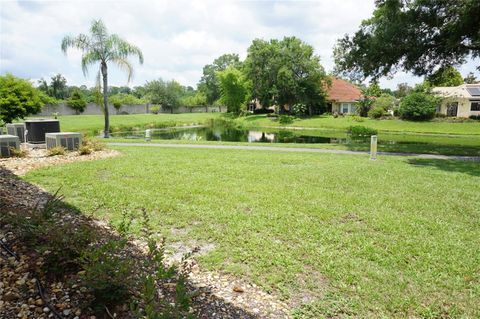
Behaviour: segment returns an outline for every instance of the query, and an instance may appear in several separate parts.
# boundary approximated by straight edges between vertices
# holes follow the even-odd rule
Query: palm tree
[[[62,41],[61,46],[62,50],[66,55],[68,48],[75,48],[82,51],[82,61],[81,59],[82,70],[85,76],[87,75],[89,66],[93,64],[99,63],[100,68],[97,74],[97,86],[100,90],[100,77],[102,77],[103,83],[103,101],[105,120],[104,137],[109,138],[109,122],[108,99],[108,62],[114,63],[128,73],[128,83],[133,75],[133,67],[127,58],[132,55],[138,57],[140,64],[143,64],[143,55],[140,49],[124,40],[115,34],[109,34],[105,25],[101,20],[94,20],[90,28],[90,35],[80,34],[75,37],[69,36],[65,36]]]

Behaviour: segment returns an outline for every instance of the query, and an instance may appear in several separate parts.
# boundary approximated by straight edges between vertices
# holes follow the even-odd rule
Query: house
[[[480,116],[480,84],[465,84],[455,87],[439,87],[433,88],[432,92],[442,98],[441,105],[437,108],[437,112],[448,116],[459,117],[469,117],[473,115]]]
[[[332,78],[330,86],[326,88],[327,98],[327,112],[342,114],[354,114],[356,111],[355,105],[363,96],[361,90],[356,86],[344,80],[336,78]]]

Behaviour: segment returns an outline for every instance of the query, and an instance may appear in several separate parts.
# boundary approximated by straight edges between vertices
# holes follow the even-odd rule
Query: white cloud
[[[186,85],[195,85],[200,78],[203,66],[224,53],[238,53],[244,59],[248,47],[254,38],[280,38],[284,36],[296,36],[313,45],[327,70],[333,69],[332,49],[335,41],[346,33],[354,32],[362,20],[370,16],[374,6],[374,0],[355,0],[333,1],[329,0],[307,1],[193,1],[137,1],[133,0],[115,1],[49,1],[19,2],[12,1],[0,2],[0,74],[11,72],[19,76],[35,79],[43,77],[47,78],[56,73],[62,73],[70,84],[94,85],[96,69],[92,67],[88,77],[84,78],[80,65],[80,53],[70,50],[66,58],[60,50],[60,41],[65,34],[87,33],[92,19],[101,17],[111,32],[118,34],[141,48],[145,57],[144,65],[135,64],[136,70],[132,85],[139,85],[156,78],[175,79]],[[397,83],[404,82],[415,83],[419,80],[407,74],[399,74],[392,80],[383,80],[382,84],[389,87],[395,87]],[[126,85],[126,75],[112,68],[110,75],[111,85]],[[475,64],[471,62],[461,69],[464,74],[474,70]]]

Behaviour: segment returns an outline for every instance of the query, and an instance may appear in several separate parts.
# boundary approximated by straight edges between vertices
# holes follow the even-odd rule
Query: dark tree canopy
[[[431,74],[439,68],[465,63],[467,56],[480,57],[480,0],[377,0],[375,10],[371,18],[363,21],[358,31],[352,36],[347,35],[339,40],[334,50],[337,72],[347,75],[359,73],[366,77],[377,78],[383,76],[388,76],[399,70],[409,71],[417,75]]]

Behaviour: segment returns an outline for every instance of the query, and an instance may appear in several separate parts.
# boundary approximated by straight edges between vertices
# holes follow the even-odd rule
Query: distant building
[[[437,112],[448,116],[457,117],[468,117],[473,115],[480,116],[480,84],[465,84],[455,87],[436,87],[431,91],[442,98],[441,105],[438,107]]]
[[[356,113],[356,103],[363,98],[362,92],[358,87],[353,84],[341,79],[336,78],[332,78],[330,86],[326,88],[327,98],[327,112],[342,114],[352,114]]]

